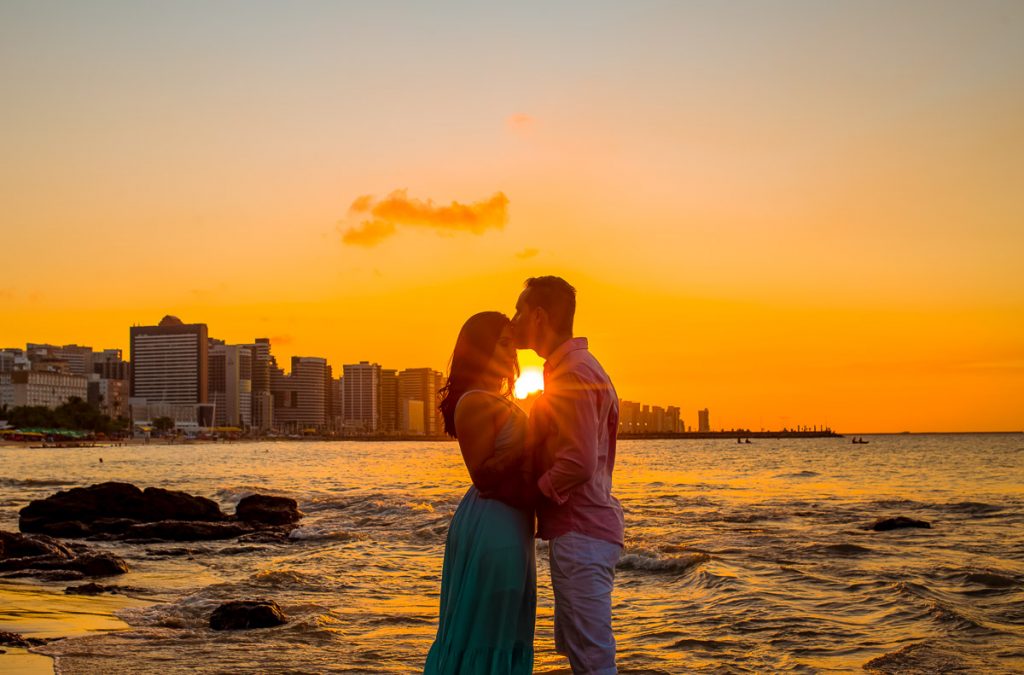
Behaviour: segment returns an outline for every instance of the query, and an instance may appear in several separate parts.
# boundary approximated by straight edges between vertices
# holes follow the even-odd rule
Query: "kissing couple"
[[[574,674],[616,674],[616,646],[611,623],[611,598],[616,564],[622,551],[624,526],[621,505],[611,494],[619,411],[613,383],[588,348],[588,339],[572,335],[577,291],[559,276],[529,278],[517,302],[512,320],[500,312],[483,312],[468,318],[458,335],[440,405],[446,433],[457,439],[472,483],[451,520],[445,545],[438,630],[423,671],[431,675],[515,675],[532,672],[536,598],[535,536],[549,541],[549,565],[555,605],[554,622],[556,651],[567,656]],[[518,371],[517,349],[531,349],[544,359],[544,390],[527,416],[511,398]]]

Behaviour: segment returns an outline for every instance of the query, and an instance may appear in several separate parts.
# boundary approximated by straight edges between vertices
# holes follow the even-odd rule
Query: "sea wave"
[[[711,556],[703,552],[673,557],[663,558],[654,553],[646,552],[642,553],[629,553],[621,556],[616,569],[668,573],[682,573],[710,560]]]
[[[54,479],[20,479],[4,477],[0,477],[0,487],[49,487],[72,486],[79,484],[74,481],[70,481]]]
[[[347,541],[358,537],[357,534],[347,530],[327,527],[310,525],[296,528],[289,533],[288,538],[294,540],[328,540]]]

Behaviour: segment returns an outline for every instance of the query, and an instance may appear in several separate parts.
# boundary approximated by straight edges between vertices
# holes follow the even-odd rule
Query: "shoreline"
[[[70,582],[50,582],[27,579],[0,579],[0,632],[17,633],[26,638],[39,638],[54,642],[97,634],[129,630],[130,626],[115,615],[124,608],[148,605],[154,602],[123,595],[107,594],[94,596],[65,594],[64,589]],[[47,645],[29,647],[0,646],[6,653],[0,654],[0,670],[29,675],[56,673],[56,658],[37,652]]]

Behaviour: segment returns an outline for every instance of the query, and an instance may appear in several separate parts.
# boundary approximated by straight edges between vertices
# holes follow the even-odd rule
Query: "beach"
[[[613,609],[621,672],[864,672],[930,672],[961,667],[965,672],[1008,673],[1024,670],[1024,486],[1024,434],[864,436],[870,443],[853,446],[848,439],[757,439],[743,446],[726,440],[630,440],[620,442],[615,490],[626,511],[626,546],[618,567]],[[456,444],[441,442],[244,442],[234,443],[51,449],[0,448],[0,530],[16,531],[19,508],[59,490],[114,480],[178,490],[215,499],[227,513],[248,493],[292,496],[306,515],[285,542],[87,542],[126,559],[130,573],[97,581],[132,588],[126,595],[65,596],[69,583],[0,578],[0,630],[61,639],[27,651],[13,648],[0,655],[0,671],[73,673],[121,671],[147,673],[252,671],[409,673],[420,668],[436,628],[439,582],[446,527],[469,483]],[[276,628],[223,633],[208,629],[209,613],[223,601],[258,597],[274,599],[290,619]],[[546,544],[537,542],[539,595],[535,671],[564,673],[568,663],[554,653]],[[878,532],[868,528],[876,520],[898,515],[928,521],[932,527]]]

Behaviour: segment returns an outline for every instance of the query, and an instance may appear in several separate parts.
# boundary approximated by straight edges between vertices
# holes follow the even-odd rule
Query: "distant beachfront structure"
[[[208,392],[209,402],[214,405],[214,425],[221,427],[247,428],[251,426],[252,418],[252,353],[247,345],[210,344],[208,359]]]
[[[185,405],[204,404],[208,402],[208,334],[206,324],[185,324],[175,316],[165,316],[157,326],[133,326],[130,330],[131,385],[130,389],[132,397],[145,399],[148,403],[157,402]]]
[[[702,410],[698,410],[698,432],[711,432],[709,417],[709,410],[706,408]]]
[[[271,373],[271,390],[274,400],[274,426],[279,429],[294,432],[305,432],[311,430],[321,432],[329,430],[332,393],[332,371],[325,358],[293,356],[291,360],[291,372],[286,376],[279,368],[273,367]]]
[[[680,408],[673,406],[666,407],[645,405],[640,403],[619,399],[619,433],[640,435],[649,434],[677,433],[685,431],[685,427],[680,417]]]
[[[11,373],[12,400],[14,406],[44,406],[51,409],[56,408],[72,398],[77,398],[86,401],[88,393],[88,379],[84,376],[70,373],[65,370],[24,370]]]
[[[357,364],[347,364],[343,366],[343,422],[345,431],[370,434],[377,433],[379,429],[381,409],[380,402],[381,368],[379,364],[363,361]]]
[[[446,379],[441,372],[428,368],[412,368],[401,371],[398,375],[399,429],[405,434],[435,436],[443,434],[443,422],[437,407],[437,394]]]

